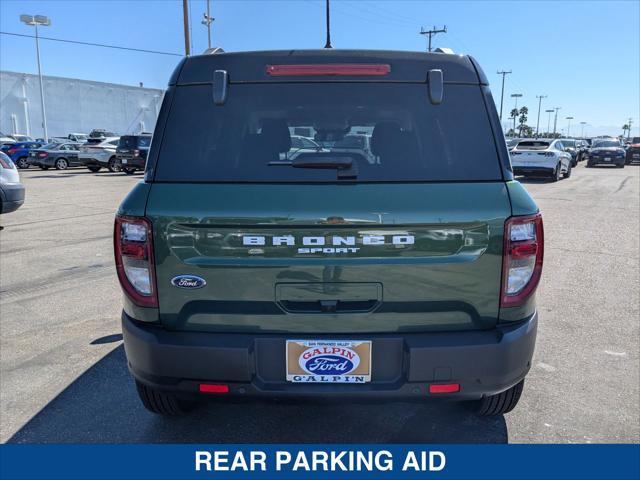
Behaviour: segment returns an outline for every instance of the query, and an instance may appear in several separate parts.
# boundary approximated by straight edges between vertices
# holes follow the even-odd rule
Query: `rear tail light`
[[[539,282],[542,270],[544,245],[543,224],[541,214],[529,216],[510,217],[505,223],[503,262],[503,272],[501,302],[501,307],[510,307],[522,305],[534,292]]]
[[[134,150],[133,151],[133,155],[137,157],[138,155],[139,157],[140,151],[141,150],[136,149]]]
[[[8,157],[4,158],[3,157],[5,156],[1,155],[0,156],[0,164],[3,168],[10,169],[14,169],[15,167],[12,161]]]
[[[202,393],[223,393],[221,394],[229,393],[229,386],[225,384],[199,384],[199,391]]]
[[[266,73],[271,76],[384,76],[391,72],[391,68],[389,64],[343,64],[309,64],[287,65],[266,65]]]
[[[15,148],[11,148],[6,152],[10,155],[12,155],[18,150]]]
[[[48,156],[48,153],[44,152],[40,152],[36,155],[38,155],[38,157],[43,158]]]
[[[545,152],[544,156],[545,155],[547,157],[552,157],[556,155],[552,152]]]
[[[119,280],[124,292],[135,304],[145,307],[157,307],[158,305],[155,277],[152,236],[152,227],[150,221],[143,217],[117,216],[115,222],[114,237],[115,260]]]

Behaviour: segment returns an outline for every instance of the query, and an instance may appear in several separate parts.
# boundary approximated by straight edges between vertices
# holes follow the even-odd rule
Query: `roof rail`
[[[214,47],[210,48],[207,48],[203,53],[203,55],[215,54],[224,53],[224,50],[220,47]]]

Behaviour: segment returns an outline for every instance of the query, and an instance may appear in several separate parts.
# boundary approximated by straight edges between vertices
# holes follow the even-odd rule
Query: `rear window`
[[[121,136],[118,145],[119,147],[130,148],[145,147],[149,147],[151,141],[151,137],[145,136]]]
[[[517,146],[518,149],[535,150],[543,150],[549,148],[551,142],[537,141],[520,141]]]
[[[325,83],[271,84],[232,84],[224,106],[213,105],[211,85],[178,86],[175,91],[158,158],[155,181],[224,182],[334,182],[338,180],[338,163],[343,169],[348,162],[358,173],[350,181],[365,182],[388,181],[408,182],[464,180],[501,180],[501,170],[481,91],[478,86],[446,85],[443,104],[435,106],[429,102],[427,87],[423,84]],[[295,148],[292,135],[301,135],[321,148]]]

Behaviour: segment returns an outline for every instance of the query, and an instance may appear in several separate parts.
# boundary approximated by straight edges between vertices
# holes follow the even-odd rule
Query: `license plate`
[[[611,161],[611,157],[606,157],[605,156],[604,161]]]
[[[126,159],[122,159],[122,164],[127,164],[128,162],[128,160]]]
[[[633,154],[632,157],[635,158],[640,158],[640,154]]]
[[[291,382],[298,383],[368,383],[371,378],[371,341],[337,340],[286,340],[286,379]]]

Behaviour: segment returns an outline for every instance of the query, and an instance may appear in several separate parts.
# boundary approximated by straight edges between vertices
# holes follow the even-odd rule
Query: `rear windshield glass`
[[[523,141],[518,143],[517,147],[518,149],[537,150],[543,150],[549,148],[551,142],[533,141]]]
[[[119,141],[118,146],[121,147],[131,148],[142,147],[147,147],[150,145],[151,137],[127,136],[122,136]]]
[[[576,143],[574,140],[562,140],[562,145],[563,143],[564,147],[575,147]]]
[[[595,142],[594,147],[597,148],[603,148],[620,147],[620,143],[615,141],[597,141],[599,142]]]
[[[214,106],[211,85],[177,86],[175,92],[158,157],[155,181],[335,182],[344,179],[360,182],[377,181],[399,181],[403,182],[469,180],[501,180],[501,170],[480,88],[476,86],[446,85],[443,104],[434,106],[429,102],[427,87],[423,84],[304,83],[300,84],[232,84],[224,106]]]

